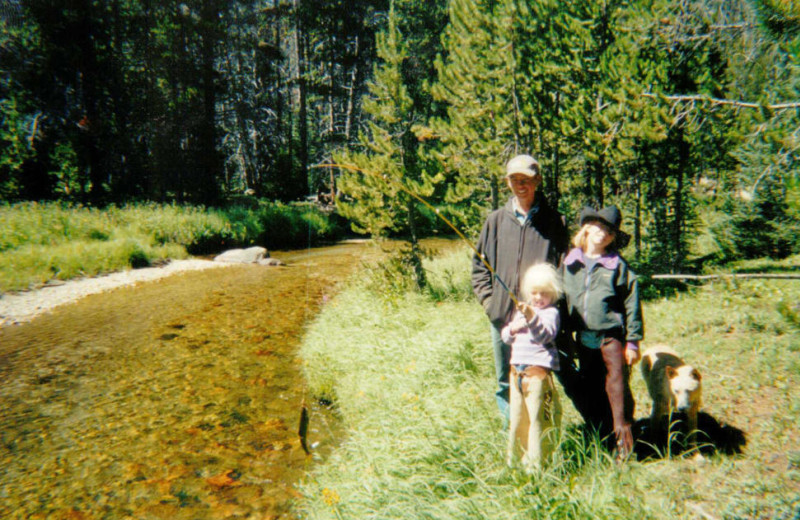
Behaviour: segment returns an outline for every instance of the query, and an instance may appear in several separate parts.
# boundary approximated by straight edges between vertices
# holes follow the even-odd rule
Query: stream
[[[161,519],[292,518],[291,501],[301,496],[296,486],[308,469],[336,446],[338,429],[333,414],[306,393],[297,351],[305,326],[336,291],[339,283],[384,253],[371,243],[344,243],[329,247],[271,253],[287,265],[279,267],[243,266],[186,272],[152,282],[92,295],[22,325],[0,328],[0,518],[63,519]],[[298,438],[298,420],[304,403],[311,414],[308,441],[315,456],[307,456]],[[424,245],[436,249],[437,240]]]

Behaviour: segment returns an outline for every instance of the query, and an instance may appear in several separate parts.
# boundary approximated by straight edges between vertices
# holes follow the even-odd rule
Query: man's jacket
[[[515,215],[513,198],[509,200],[505,206],[491,213],[483,226],[476,248],[496,273],[496,278],[477,254],[473,256],[472,271],[472,284],[473,290],[490,320],[499,325],[506,322],[511,316],[514,305],[502,282],[519,298],[520,280],[528,267],[536,263],[548,262],[557,268],[566,251],[569,239],[563,217],[548,205],[544,197],[537,193],[534,205],[539,208],[522,225]]]

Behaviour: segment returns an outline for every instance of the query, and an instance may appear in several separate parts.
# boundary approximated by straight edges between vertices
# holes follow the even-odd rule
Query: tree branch
[[[655,94],[644,92],[641,96],[654,99],[664,98],[671,101],[675,101],[681,103],[707,102],[713,105],[728,105],[740,108],[750,108],[755,109],[766,108],[774,112],[800,108],[800,102],[783,103],[771,105],[764,105],[757,103],[748,102],[715,98],[699,95],[672,95],[660,96]]]

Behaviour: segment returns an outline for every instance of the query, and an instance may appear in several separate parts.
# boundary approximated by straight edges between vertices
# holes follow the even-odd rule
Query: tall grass
[[[711,285],[677,297],[645,304],[649,343],[669,342],[704,373],[706,388],[705,411],[744,430],[750,442],[742,456],[714,455],[703,464],[681,458],[632,461],[618,467],[595,441],[578,433],[579,418],[564,396],[565,414],[561,445],[546,471],[531,476],[504,464],[505,437],[493,398],[493,364],[490,353],[488,323],[479,305],[469,298],[469,252],[460,252],[426,264],[434,288],[426,295],[411,293],[388,302],[370,288],[369,277],[362,277],[329,304],[309,329],[300,350],[312,395],[334,402],[345,430],[339,447],[313,470],[301,487],[300,513],[307,518],[389,519],[522,518],[584,519],[673,518],[794,518],[800,511],[800,398],[795,390],[800,382],[800,331],[781,309],[800,300],[800,285],[774,281],[729,285]],[[637,419],[647,415],[650,403],[637,369],[632,384],[638,405]]]
[[[11,205],[0,205],[0,291],[21,290],[50,280],[89,276],[122,269],[149,265],[153,262],[170,258],[184,258],[191,254],[216,253],[226,248],[256,245],[274,248],[298,245],[307,246],[309,240],[338,238],[342,228],[327,214],[322,213],[312,206],[262,202],[254,207],[236,206],[224,209],[147,203],[101,209],[52,203],[22,203]]]

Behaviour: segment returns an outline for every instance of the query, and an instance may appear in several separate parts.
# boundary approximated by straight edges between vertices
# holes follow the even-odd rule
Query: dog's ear
[[[691,373],[691,376],[699,382],[702,380],[701,376],[698,370],[697,369],[693,369]]]
[[[668,380],[673,378],[677,375],[677,371],[674,367],[670,366],[666,366],[665,369]]]

